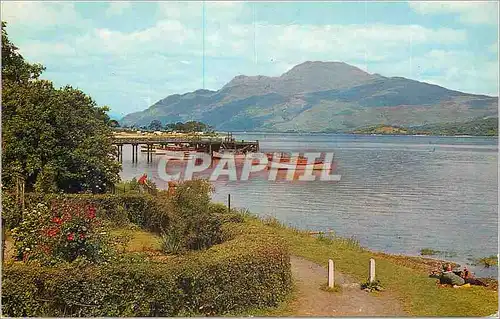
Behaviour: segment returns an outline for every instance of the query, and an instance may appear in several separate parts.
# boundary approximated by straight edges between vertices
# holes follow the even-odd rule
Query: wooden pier
[[[146,136],[140,137],[136,136],[132,137],[120,136],[115,135],[112,140],[112,144],[116,145],[118,150],[118,160],[123,161],[123,145],[129,144],[132,145],[132,162],[138,162],[139,145],[146,145],[147,161],[152,163],[152,156],[155,152],[155,145],[165,146],[169,144],[179,146],[185,146],[193,148],[199,152],[204,152],[212,155],[214,151],[218,152],[222,150],[233,150],[243,152],[257,152],[260,150],[259,145],[259,141],[239,141],[231,137],[201,137],[196,136],[192,137],[180,137],[158,136]]]

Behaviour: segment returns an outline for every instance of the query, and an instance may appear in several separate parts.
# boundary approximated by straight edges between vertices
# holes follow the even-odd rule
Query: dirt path
[[[345,275],[336,272],[335,277],[336,284],[342,285],[342,292],[327,292],[320,289],[320,285],[326,283],[328,270],[314,263],[298,257],[292,256],[291,258],[292,274],[294,278],[298,292],[298,295],[292,304],[297,316],[403,316],[407,315],[403,310],[402,306],[399,300],[395,298],[386,290],[378,295],[374,295],[361,290],[355,280]]]

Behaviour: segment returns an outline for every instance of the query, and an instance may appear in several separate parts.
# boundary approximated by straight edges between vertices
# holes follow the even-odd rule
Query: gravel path
[[[392,296],[389,291],[384,291],[376,295],[361,290],[358,283],[349,276],[336,272],[335,277],[336,284],[340,284],[342,288],[341,292],[327,292],[320,289],[320,286],[327,282],[327,270],[323,267],[299,257],[291,256],[291,262],[292,272],[298,292],[298,295],[292,306],[297,316],[407,316],[403,309],[400,301]]]

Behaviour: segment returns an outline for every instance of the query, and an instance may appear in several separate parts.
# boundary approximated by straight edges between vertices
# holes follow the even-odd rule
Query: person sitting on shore
[[[486,284],[480,280],[473,277],[473,276],[467,268],[465,266],[461,273],[461,276],[464,280],[466,284],[481,286],[487,286],[487,284]]]
[[[447,284],[455,286],[461,286],[465,284],[465,280],[461,277],[453,272],[451,264],[447,264],[439,279],[441,284]]]

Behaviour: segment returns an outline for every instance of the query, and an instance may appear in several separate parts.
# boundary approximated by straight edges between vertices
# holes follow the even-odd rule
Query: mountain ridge
[[[160,120],[163,124],[180,121],[195,120],[204,122],[222,130],[309,131],[322,131],[329,130],[348,131],[358,127],[377,124],[398,125],[422,125],[446,121],[463,121],[483,116],[497,116],[498,97],[465,93],[436,85],[400,77],[386,77],[379,74],[370,74],[354,66],[341,62],[306,61],[275,77],[259,75],[253,76],[237,75],[217,91],[202,89],[182,94],[174,94],[160,100],[145,110],[129,114],[121,119],[121,124],[127,126],[140,126],[147,125],[154,119]]]

